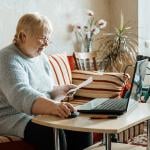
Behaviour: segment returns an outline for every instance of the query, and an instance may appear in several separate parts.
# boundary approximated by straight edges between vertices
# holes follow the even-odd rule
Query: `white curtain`
[[[148,56],[150,56],[150,0],[139,0],[138,3],[138,28],[139,44],[139,50],[140,54]]]

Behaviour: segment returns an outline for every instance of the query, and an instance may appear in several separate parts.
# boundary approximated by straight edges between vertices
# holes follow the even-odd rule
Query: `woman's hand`
[[[68,117],[71,113],[72,112],[76,111],[75,110],[73,106],[69,103],[65,102],[54,102],[52,106],[51,107],[51,113],[52,115],[56,115],[62,118],[64,118]]]
[[[77,87],[76,85],[72,84],[68,85],[58,86],[54,87],[53,92],[52,90],[51,95],[52,99],[59,100],[57,99],[62,100],[67,96],[67,92],[71,89],[73,89]]]
[[[76,111],[75,110],[75,108],[69,103],[65,102],[61,102],[55,101],[51,99],[49,99],[42,97],[38,97],[33,104],[32,108],[31,112],[32,110],[32,114],[39,115],[39,114],[43,115],[47,114],[45,115],[51,115],[49,114],[53,115],[60,116],[58,117],[64,118],[68,117],[71,113],[72,112]]]

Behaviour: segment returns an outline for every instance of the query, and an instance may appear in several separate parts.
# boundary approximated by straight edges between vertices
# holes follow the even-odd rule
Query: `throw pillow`
[[[67,57],[67,54],[65,53],[61,53],[63,54],[57,54],[49,55],[48,58],[49,58],[50,66],[52,70],[53,75],[55,80],[55,85],[62,85],[71,84],[72,82],[72,76],[71,71]]]
[[[75,68],[75,61],[73,56],[67,56],[69,63],[71,71],[72,70],[76,69]]]
[[[92,76],[93,78],[93,82],[85,87],[82,88],[77,91],[76,95],[78,96],[94,98],[100,97],[105,98],[120,98],[123,90],[124,90],[126,84],[129,79],[129,75],[128,74],[120,73],[115,73],[113,72],[101,74],[97,72],[86,71],[80,70],[76,70],[72,71],[72,79],[73,84],[74,84],[78,85],[79,84],[85,80],[89,77]]]

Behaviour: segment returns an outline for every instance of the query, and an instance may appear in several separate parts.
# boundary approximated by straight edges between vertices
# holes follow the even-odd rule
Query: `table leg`
[[[105,145],[106,143],[105,139],[106,141],[106,136],[104,132],[103,135],[102,143],[100,144]]]
[[[111,134],[109,133],[105,133],[105,143],[106,141],[105,146],[106,150],[111,150]]]
[[[150,120],[148,120],[147,123],[147,150],[150,150]]]
[[[54,138],[55,146],[55,150],[60,150],[59,136],[59,129],[55,128],[54,129]]]

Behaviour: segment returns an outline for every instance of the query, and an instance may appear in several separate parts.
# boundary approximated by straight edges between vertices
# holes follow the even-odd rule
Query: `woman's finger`
[[[66,104],[62,102],[59,106],[59,111],[63,117],[68,117],[69,116],[71,112],[69,106],[68,108]]]
[[[65,102],[65,104],[70,110],[72,112],[76,111],[76,110],[73,106],[72,104]]]
[[[62,103],[62,108],[64,112],[65,112],[67,116],[70,115],[71,111],[70,108],[65,104],[67,103]]]

